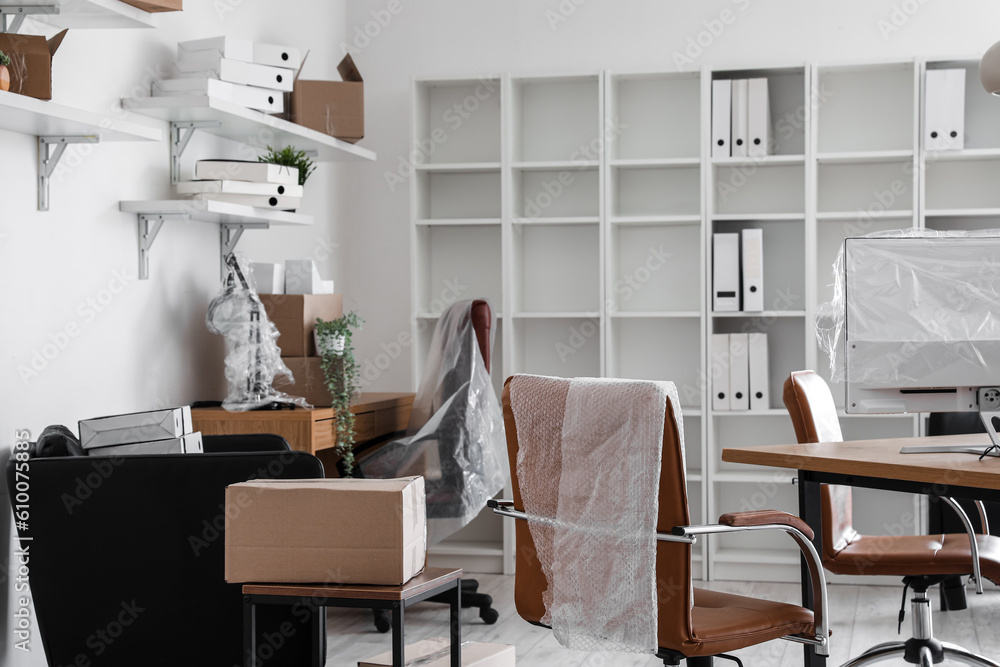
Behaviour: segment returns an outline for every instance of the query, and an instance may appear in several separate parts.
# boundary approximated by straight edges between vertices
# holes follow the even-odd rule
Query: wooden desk
[[[388,609],[392,611],[392,667],[405,666],[404,621],[405,608],[439,594],[454,590],[450,606],[450,667],[461,667],[461,569],[426,568],[423,572],[401,586],[294,584],[245,584],[242,589],[244,597],[244,653],[247,667],[254,667],[258,649],[256,642],[256,604],[274,604],[287,605],[307,613],[318,634],[325,631],[318,609],[324,606]],[[321,666],[320,642],[316,642],[311,664],[315,667]]]
[[[284,437],[292,449],[315,454],[335,447],[336,437],[333,408],[325,408],[238,412],[229,412],[220,407],[192,409],[193,427],[205,435],[256,433],[271,433]],[[392,393],[371,392],[363,394],[351,407],[355,417],[355,437],[357,444],[406,429],[415,395],[411,393]]]
[[[986,434],[852,441],[831,443],[775,445],[723,449],[722,461],[795,469],[798,475],[799,515],[815,532],[814,544],[819,554],[823,554],[821,515],[820,485],[825,483],[855,486],[920,494],[930,494],[984,500],[1000,501],[1000,457],[987,457],[981,460],[974,454],[955,453],[901,454],[900,449],[905,446],[956,445],[973,445],[985,450],[991,442]],[[813,647],[805,646],[805,663],[806,667],[818,667],[826,664],[825,657],[815,655]],[[813,600],[808,571],[803,564],[804,597],[803,605],[813,609]]]

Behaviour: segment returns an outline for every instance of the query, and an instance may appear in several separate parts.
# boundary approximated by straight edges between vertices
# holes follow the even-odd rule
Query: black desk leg
[[[822,524],[820,484],[805,479],[801,471],[799,471],[798,483],[799,503],[799,515],[814,531],[814,545],[821,558],[823,553],[822,536]],[[812,583],[812,577],[804,556],[801,562],[801,579],[803,583],[803,606],[814,610],[814,593]],[[804,644],[804,667],[825,667],[827,661],[825,656],[817,655],[814,646]]]
[[[252,598],[248,596],[244,596],[244,627],[243,631],[244,637],[244,663],[245,667],[255,667],[256,663],[256,620],[255,616],[256,608]]]
[[[393,667],[404,667],[405,663],[404,622],[404,602],[394,603],[392,610],[392,661]]]
[[[461,635],[461,579],[458,579],[455,590],[450,609],[450,627],[451,667],[462,667],[461,654],[461,646],[462,642]]]
[[[325,646],[324,637],[326,629],[325,626],[325,606],[313,606],[311,609],[311,626],[313,637],[311,655],[311,663],[312,667],[323,667],[324,659],[323,651]]]

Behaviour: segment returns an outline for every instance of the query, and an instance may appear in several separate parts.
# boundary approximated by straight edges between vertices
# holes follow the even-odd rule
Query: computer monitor
[[[992,440],[1000,449],[1000,270],[1000,231],[970,233],[898,232],[894,235],[845,239],[843,257],[843,282],[844,378],[847,384],[846,411],[855,414],[979,411]]]

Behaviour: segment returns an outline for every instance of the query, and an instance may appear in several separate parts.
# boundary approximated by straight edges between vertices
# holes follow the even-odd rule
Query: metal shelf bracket
[[[98,136],[38,136],[38,211],[49,211],[49,200],[50,180],[67,146],[72,143],[88,143],[93,144],[101,142]],[[55,146],[55,150],[50,153],[50,146]]]
[[[233,253],[244,231],[251,229],[269,229],[269,223],[222,223],[220,226],[220,249],[221,271],[221,278],[225,279],[227,271],[226,258],[229,254]]]
[[[164,223],[169,220],[189,220],[190,216],[186,214],[139,214],[138,218],[139,222],[138,234],[139,252],[139,279],[146,280],[149,276],[149,256],[151,248]]]
[[[22,5],[7,6],[0,6],[0,33],[8,33],[15,34],[19,32],[25,19],[30,15],[54,15],[60,13],[60,8],[56,5]],[[11,20],[8,25],[8,18]]]
[[[171,163],[170,167],[171,175],[171,184],[176,185],[180,180],[180,159],[196,129],[201,128],[221,126],[221,121],[175,121],[170,123],[171,133],[170,141]]]

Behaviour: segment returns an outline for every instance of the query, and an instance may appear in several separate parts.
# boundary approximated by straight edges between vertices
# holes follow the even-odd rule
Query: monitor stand
[[[921,446],[905,447],[901,448],[900,453],[905,454],[932,453],[966,453],[978,455],[981,459],[987,456],[1000,457],[1000,413],[1000,388],[992,387],[988,388],[980,388],[977,393],[980,418],[990,439],[992,444],[984,450],[981,446],[959,445]]]

